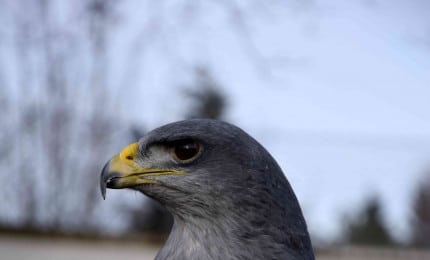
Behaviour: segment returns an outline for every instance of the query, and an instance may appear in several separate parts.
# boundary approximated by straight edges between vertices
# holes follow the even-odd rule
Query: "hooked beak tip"
[[[103,200],[107,199],[106,198],[106,186],[107,178],[106,180],[109,162],[108,163],[107,162],[103,168],[100,178],[100,189]]]

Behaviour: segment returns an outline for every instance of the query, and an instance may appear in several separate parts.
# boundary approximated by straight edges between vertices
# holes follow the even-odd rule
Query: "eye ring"
[[[202,149],[202,144],[201,146],[198,142],[191,140],[187,140],[179,142],[178,142],[172,146],[171,151],[172,156],[175,161],[179,163],[188,163],[192,161],[198,157],[201,153]]]

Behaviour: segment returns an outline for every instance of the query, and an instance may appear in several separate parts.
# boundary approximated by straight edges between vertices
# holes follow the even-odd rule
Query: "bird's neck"
[[[192,220],[184,221],[176,218],[170,234],[165,244],[156,257],[157,260],[166,259],[216,259],[229,258],[229,248],[226,246],[231,235],[220,227],[213,223],[209,223],[201,220],[197,221]]]
[[[168,239],[163,247],[157,255],[156,260],[167,259],[268,259],[274,256],[272,252],[277,251],[275,259],[313,259],[301,255],[286,248],[285,241],[280,241],[272,232],[282,232],[276,227],[266,227],[266,230],[256,228],[252,223],[239,223],[235,220],[227,218],[207,221],[206,219],[187,219],[187,221],[176,218]],[[236,218],[241,216],[235,216]]]

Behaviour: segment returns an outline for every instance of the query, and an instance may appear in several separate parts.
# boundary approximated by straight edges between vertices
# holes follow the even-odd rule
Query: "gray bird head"
[[[107,188],[117,189],[128,188],[138,190],[160,202],[174,215],[175,223],[167,244],[176,244],[186,232],[177,226],[188,227],[197,238],[200,231],[203,239],[208,239],[207,234],[226,236],[222,239],[216,238],[209,243],[226,243],[217,251],[217,258],[223,252],[229,256],[233,247],[240,247],[243,255],[250,254],[263,257],[273,256],[270,251],[276,252],[277,257],[288,256],[292,259],[313,259],[310,241],[305,222],[296,198],[288,182],[276,162],[260,144],[239,128],[224,122],[215,120],[196,119],[172,123],[153,130],[136,143],[129,145],[107,163],[101,175],[101,190],[104,197]],[[252,253],[245,249],[246,245],[262,248]],[[160,254],[168,257],[171,252],[166,247]],[[211,256],[209,248],[204,253],[200,252],[200,257]],[[186,256],[189,252],[185,250],[181,256]],[[214,246],[206,244],[206,248]]]

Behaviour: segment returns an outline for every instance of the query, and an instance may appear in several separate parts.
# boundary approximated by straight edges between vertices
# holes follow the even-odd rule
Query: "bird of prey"
[[[286,259],[293,260],[300,259],[313,260],[314,256],[306,224],[294,192],[279,166],[268,152],[256,140],[239,128],[225,122],[206,119],[193,119],[168,124],[149,132],[137,142],[126,147],[109,161],[103,169],[100,182],[102,194],[105,198],[106,188],[116,189],[129,188],[140,191],[161,203],[173,215],[174,223],[170,234],[165,244],[157,254],[156,259]]]

